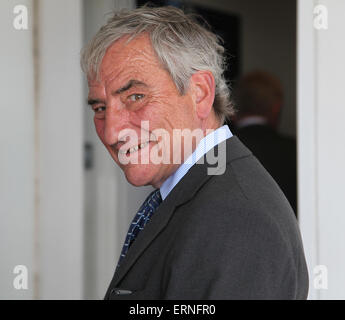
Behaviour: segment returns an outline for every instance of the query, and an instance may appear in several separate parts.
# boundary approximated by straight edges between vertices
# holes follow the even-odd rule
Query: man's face
[[[170,144],[161,144],[162,137],[158,137],[155,133],[158,129],[164,129],[172,139],[173,129],[184,129],[188,128],[192,130],[199,125],[191,92],[181,96],[178,91],[168,72],[161,67],[153,49],[148,35],[144,34],[126,44],[127,38],[122,38],[114,43],[107,51],[101,64],[99,81],[89,78],[89,101],[95,113],[94,120],[97,134],[117,164],[121,167],[130,183],[137,186],[148,185],[159,187],[177,168],[179,164],[174,164],[172,160],[166,163],[152,161],[151,156],[148,163],[142,160],[150,154],[157,154],[156,149],[160,148],[162,153],[170,154],[171,160],[174,152],[182,152],[181,148],[173,147],[172,140]],[[138,162],[125,164],[120,157],[132,157],[137,156]],[[142,121],[148,121],[149,128],[141,129]],[[132,147],[132,153],[122,153],[128,147]],[[138,139],[128,140],[136,134]],[[184,159],[183,154],[180,161]]]

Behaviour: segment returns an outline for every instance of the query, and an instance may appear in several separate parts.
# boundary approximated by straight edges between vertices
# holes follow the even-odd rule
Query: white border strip
[[[298,206],[299,220],[309,272],[309,299],[320,299],[320,295],[318,291],[314,289],[313,282],[313,269],[318,263],[319,257],[318,228],[318,203],[317,198],[318,182],[317,145],[318,136],[316,86],[317,69],[316,64],[317,60],[317,56],[315,32],[313,25],[313,9],[315,5],[314,0],[298,0],[297,7],[297,118],[298,156]]]

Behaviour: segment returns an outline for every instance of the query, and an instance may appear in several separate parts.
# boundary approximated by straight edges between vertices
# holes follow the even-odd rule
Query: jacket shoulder
[[[195,281],[205,280],[205,284],[217,283],[218,288],[208,293],[204,291],[205,297],[217,299],[280,298],[285,299],[306,298],[308,283],[303,250],[297,224],[290,206],[277,185],[252,154],[242,158],[229,162],[223,175],[215,176],[208,180],[198,191],[192,199],[180,207],[174,214],[175,225],[177,226],[176,240],[171,251],[171,262],[175,269],[170,271],[175,275],[183,274],[190,277],[191,281],[186,292],[193,292],[193,288],[189,286]]]

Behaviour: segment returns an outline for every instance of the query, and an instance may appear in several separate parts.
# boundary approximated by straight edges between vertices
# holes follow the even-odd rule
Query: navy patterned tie
[[[126,255],[131,245],[139,233],[145,226],[149,221],[152,215],[156,210],[162,201],[161,195],[159,189],[157,189],[148,196],[143,204],[138,211],[133,220],[129,228],[125,241],[124,245],[122,249],[119,261],[117,266],[118,268],[123,259]]]

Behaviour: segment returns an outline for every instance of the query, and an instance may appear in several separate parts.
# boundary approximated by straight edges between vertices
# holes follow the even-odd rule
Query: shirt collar
[[[203,156],[210,150],[223,141],[233,136],[228,126],[225,125],[213,131],[200,140],[199,144],[194,151],[185,161],[169,178],[165,180],[160,189],[162,200],[164,200],[176,185],[185,175],[194,164]]]

